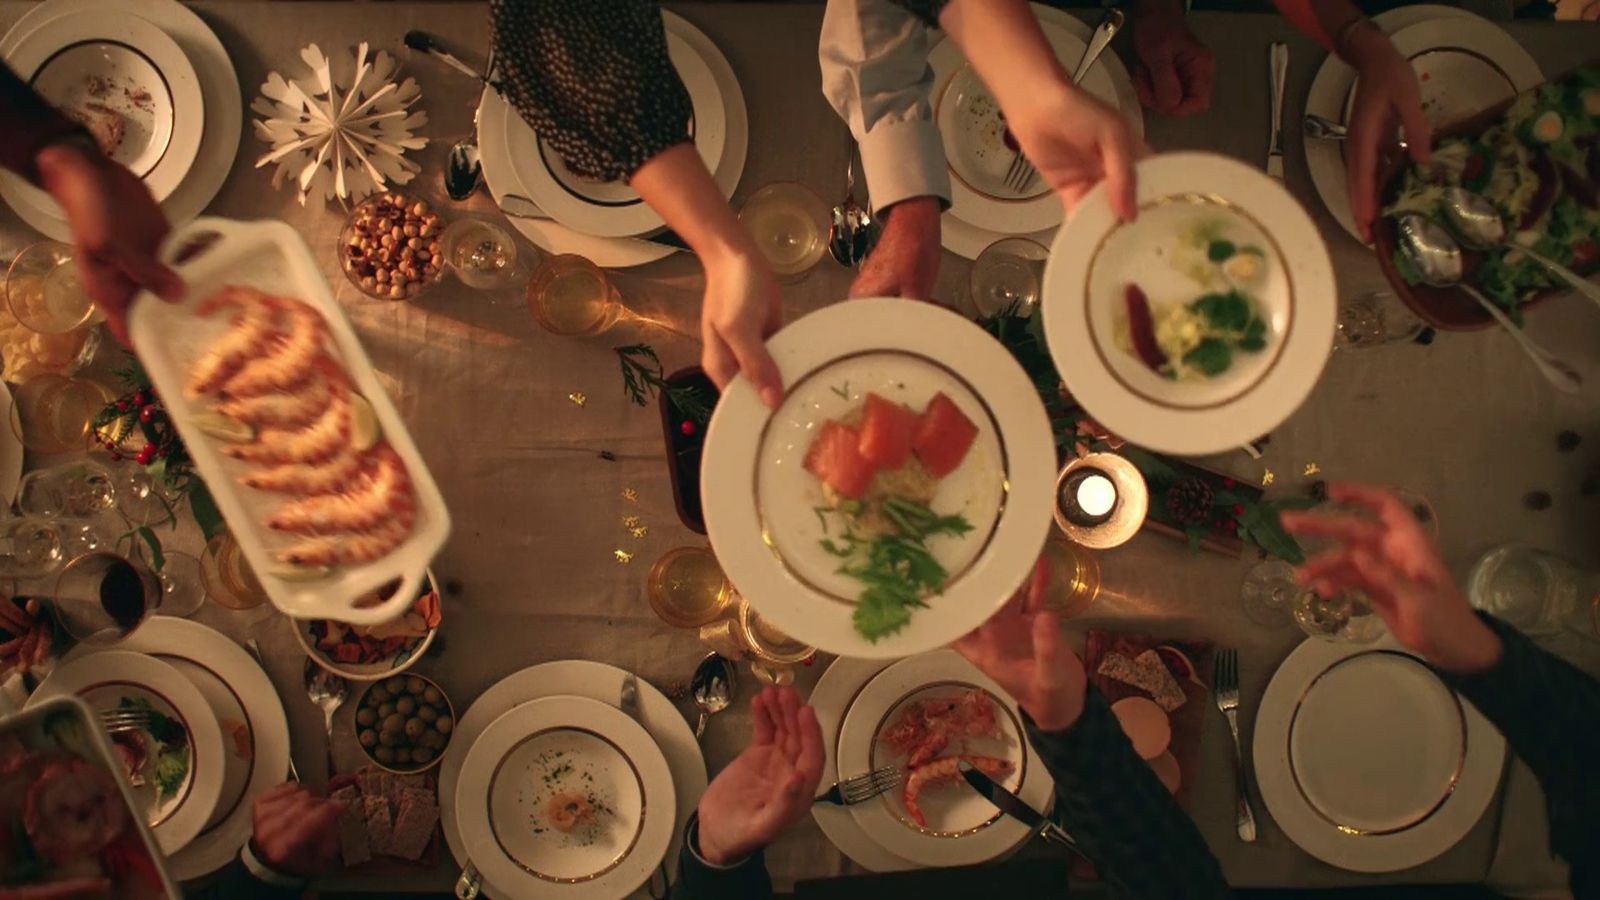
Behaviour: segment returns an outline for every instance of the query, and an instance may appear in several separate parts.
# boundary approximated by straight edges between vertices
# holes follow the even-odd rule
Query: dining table
[[[658,409],[629,402],[613,347],[646,342],[670,371],[696,363],[702,268],[689,252],[610,274],[628,308],[660,324],[628,320],[596,338],[559,337],[541,330],[517,285],[497,292],[473,289],[451,277],[410,301],[370,300],[344,278],[334,252],[347,213],[338,201],[298,200],[292,188],[275,189],[247,108],[270,72],[294,68],[308,43],[333,52],[364,42],[396,56],[421,86],[427,147],[409,154],[422,169],[402,190],[430,202],[446,216],[505,222],[485,190],[458,204],[447,199],[441,179],[449,146],[471,135],[481,84],[403,46],[406,31],[424,29],[473,66],[483,61],[491,36],[487,3],[206,0],[191,5],[219,35],[232,57],[247,106],[239,154],[207,215],[287,221],[308,242],[415,439],[450,508],[454,533],[432,566],[442,587],[443,621],[438,638],[416,670],[440,683],[459,711],[503,676],[538,663],[577,656],[623,667],[663,690],[692,717],[686,683],[706,649],[693,630],[670,627],[655,615],[645,596],[650,564],[673,547],[707,544],[676,515]],[[1600,310],[1566,297],[1527,316],[1527,331],[1580,369],[1587,386],[1574,396],[1551,391],[1503,331],[1439,332],[1432,340],[1333,351],[1310,398],[1262,444],[1259,460],[1240,450],[1198,461],[1280,497],[1304,492],[1321,479],[1351,479],[1408,488],[1432,502],[1444,558],[1460,582],[1483,551],[1507,543],[1529,544],[1600,570],[1600,495]],[[1208,709],[1188,809],[1234,887],[1319,887],[1484,882],[1510,892],[1563,886],[1566,870],[1549,852],[1543,794],[1529,768],[1513,758],[1488,813],[1457,846],[1417,868],[1378,876],[1345,871],[1316,860],[1286,838],[1253,790],[1261,837],[1248,845],[1236,837],[1232,747],[1223,716]],[[822,96],[816,50],[823,3],[665,3],[705,32],[728,57],[749,111],[751,151],[732,205],[773,181],[799,181],[832,204],[843,198],[851,135]],[[1288,44],[1284,184],[1307,208],[1327,242],[1342,299],[1386,286],[1373,253],[1342,230],[1316,197],[1294,125],[1324,50],[1273,15],[1196,11],[1189,22],[1217,58],[1216,85],[1208,110],[1176,119],[1145,111],[1146,137],[1153,150],[1204,150],[1263,165],[1269,136],[1268,45]],[[1305,636],[1291,621],[1267,628],[1246,617],[1238,599],[1243,575],[1258,559],[1192,551],[1181,541],[1147,531],[1119,548],[1097,553],[1104,586],[1091,608],[1066,624],[1078,642],[1090,627],[1212,642],[1239,650],[1240,724],[1247,755],[1256,707],[1275,668]],[[287,712],[298,771],[311,784],[361,763],[345,707],[336,722],[333,748],[301,684],[305,658],[288,619],[268,606],[237,612],[210,603],[194,617],[240,640],[256,638]],[[765,853],[777,885],[861,872],[807,817],[785,832]],[[1600,24],[1517,21],[1503,24],[1552,77],[1594,57]],[[854,272],[825,257],[813,270],[780,284],[786,321],[846,298]],[[748,741],[756,678],[744,677],[731,710],[711,718],[702,745],[713,777]],[[419,873],[330,877],[318,886],[342,891],[449,891],[459,871],[441,841],[435,865]],[[963,309],[971,262],[945,251],[933,301]],[[0,211],[0,250],[11,253],[37,238],[8,210]],[[1600,674],[1600,642],[1575,640],[1560,649],[1582,667]],[[806,692],[832,660],[823,653],[797,671],[795,685]],[[201,538],[191,520],[163,540],[198,554]],[[9,27],[32,3],[0,0],[0,27]],[[532,265],[539,251],[519,238],[521,264]],[[1112,46],[1133,66],[1126,34]]]

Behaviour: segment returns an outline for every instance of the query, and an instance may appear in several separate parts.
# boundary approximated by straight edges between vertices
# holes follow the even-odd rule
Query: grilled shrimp
[[[921,828],[927,828],[927,823],[917,801],[923,790],[929,787],[950,783],[959,778],[959,761],[964,759],[977,769],[992,778],[999,779],[1009,774],[1012,768],[1011,761],[994,757],[962,755],[942,758],[913,769],[907,779],[903,792],[903,804],[910,818]]]
[[[332,388],[329,403],[316,419],[301,429],[271,429],[262,432],[254,443],[228,445],[223,448],[224,453],[236,459],[265,464],[295,463],[314,464],[330,459],[349,444],[351,427],[351,410],[348,392],[341,385]]]
[[[308,534],[326,534],[332,532],[363,532],[388,518],[411,512],[413,501],[408,476],[398,455],[386,444],[381,444],[369,453],[365,471],[359,476],[354,487],[344,493],[309,497],[285,505],[268,519],[268,526],[277,530]]]
[[[410,533],[414,522],[414,512],[408,507],[391,520],[363,534],[332,535],[310,538],[280,552],[279,559],[284,562],[299,566],[359,565],[382,558],[403,542]]]
[[[216,392],[245,365],[274,332],[277,318],[277,307],[267,302],[266,296],[252,289],[234,286],[224,289],[201,302],[197,310],[200,316],[209,316],[225,308],[233,308],[235,312],[230,330],[215,341],[192,369],[186,390],[190,397]]]
[[[251,472],[241,479],[244,484],[255,489],[301,496],[337,494],[349,487],[361,471],[363,459],[346,446],[327,460],[317,463],[291,462]]]
[[[313,363],[311,375],[291,393],[270,393],[244,398],[229,398],[217,406],[219,411],[235,419],[263,428],[292,428],[307,425],[326,409],[332,397],[333,385],[347,385],[346,376],[327,357],[322,357]]]
[[[252,397],[289,390],[306,381],[316,361],[321,358],[326,328],[323,318],[307,304],[281,298],[267,298],[265,302],[284,311],[287,317],[288,330],[278,334],[265,354],[249,360],[224,384],[224,389],[231,397]]]

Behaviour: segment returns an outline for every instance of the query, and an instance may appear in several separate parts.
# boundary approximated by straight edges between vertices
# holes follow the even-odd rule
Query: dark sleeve
[[[671,146],[688,141],[692,102],[668,56],[665,32],[659,7],[649,0],[492,0],[490,7],[494,48],[509,102],[577,175],[609,181],[631,176],[645,162]]]
[[[773,887],[760,850],[737,865],[724,868],[714,867],[701,858],[697,850],[698,813],[694,813],[686,824],[684,838],[679,857],[679,875],[669,894],[669,900],[762,900],[773,897]]]
[[[943,9],[947,6],[950,0],[892,0],[897,4],[921,19],[931,27],[939,27],[938,18]]]
[[[1492,669],[1470,676],[1439,673],[1503,733],[1511,748],[1534,772],[1547,799],[1552,850],[1569,864],[1573,896],[1600,896],[1600,779],[1594,771],[1600,760],[1600,682],[1538,646],[1514,628],[1482,612],[1479,617],[1499,636],[1503,647],[1501,659]]]
[[[203,900],[297,900],[305,891],[270,885],[254,878],[242,864],[236,860],[220,873],[213,884],[195,893]]]
[[[1190,817],[1181,809],[1150,768],[1135,752],[1101,693],[1091,685],[1087,688],[1085,708],[1078,721],[1066,731],[1045,733],[1026,719],[1028,738],[1056,782],[1056,819],[1073,838],[1117,898],[1220,898],[1232,896],[1219,865]]]
[[[34,157],[43,147],[68,136],[86,137],[87,133],[78,125],[42,99],[7,66],[0,64],[0,166],[33,181],[37,181]]]

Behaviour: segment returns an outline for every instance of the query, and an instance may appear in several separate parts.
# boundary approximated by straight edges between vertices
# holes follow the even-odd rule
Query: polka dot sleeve
[[[950,0],[894,0],[897,4],[921,19],[931,27],[938,27],[938,17]]]
[[[692,103],[670,60],[659,6],[647,0],[490,0],[492,37],[510,104],[560,154],[574,174],[604,180],[626,178],[662,150],[688,140]]]

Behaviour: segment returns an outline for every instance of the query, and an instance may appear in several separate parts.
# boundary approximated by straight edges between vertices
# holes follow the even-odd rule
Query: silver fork
[[[1024,192],[1031,184],[1037,175],[1037,171],[1019,150],[1014,156],[1004,182],[1009,189],[1019,194]]]
[[[1246,843],[1256,842],[1257,836],[1255,819],[1248,797],[1248,784],[1244,766],[1237,722],[1237,711],[1239,704],[1238,673],[1238,652],[1232,648],[1219,651],[1214,665],[1213,690],[1217,706],[1226,719],[1232,736],[1235,753],[1237,797],[1236,828],[1239,838]]]
[[[816,798],[814,802],[825,802],[840,806],[850,806],[875,798],[898,786],[901,779],[901,772],[898,766],[888,766],[845,779],[832,785],[828,791]]]
[[[146,729],[153,721],[152,715],[148,710],[138,709],[112,709],[103,711],[99,715],[102,724],[108,732],[117,732]]]

